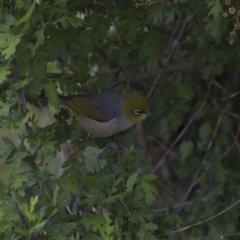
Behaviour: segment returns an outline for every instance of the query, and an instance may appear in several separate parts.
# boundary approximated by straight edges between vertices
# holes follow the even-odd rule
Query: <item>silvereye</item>
[[[107,137],[113,135],[130,127],[134,124],[144,119],[151,114],[148,109],[148,107],[144,99],[136,95],[132,94],[122,94],[124,95],[113,93],[99,93],[95,94],[81,94],[66,96],[58,96],[60,99],[60,104],[66,107],[71,111],[72,111],[82,127],[89,133],[98,137]]]

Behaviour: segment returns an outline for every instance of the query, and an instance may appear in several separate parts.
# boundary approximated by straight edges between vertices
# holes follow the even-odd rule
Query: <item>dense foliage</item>
[[[240,234],[238,205],[228,208],[240,199],[240,152],[239,139],[240,129],[239,120],[240,116],[239,99],[240,73],[239,63],[240,57],[239,32],[240,1],[235,0],[158,0],[154,1],[104,0],[49,0],[14,0],[8,1],[0,0],[0,154],[1,158],[0,211],[0,239],[142,239],[150,240],[157,239],[237,239]],[[83,131],[75,119],[66,109],[60,108],[57,94],[72,94],[82,92],[134,92],[146,98],[154,115],[138,125],[109,139],[123,149],[121,154],[101,139],[95,138]],[[170,232],[202,221],[202,223],[179,232]],[[37,97],[43,93],[49,98],[48,102]]]

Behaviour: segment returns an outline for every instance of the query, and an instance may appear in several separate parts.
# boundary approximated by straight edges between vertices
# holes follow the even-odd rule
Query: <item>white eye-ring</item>
[[[134,114],[137,116],[139,116],[141,113],[141,111],[139,110],[134,110]]]

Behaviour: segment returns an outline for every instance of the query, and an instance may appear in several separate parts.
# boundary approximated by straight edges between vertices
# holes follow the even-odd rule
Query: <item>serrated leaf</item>
[[[2,139],[6,146],[10,147],[11,148],[15,148],[15,146],[12,141],[8,138],[3,136]]]
[[[0,66],[0,84],[2,84],[6,79],[7,81],[7,76],[11,74],[10,68],[11,70],[10,66],[6,66],[8,65],[4,66]]]
[[[98,172],[105,167],[107,162],[106,161],[105,159],[99,159],[99,154],[105,150],[105,147],[104,149],[100,149],[93,147],[89,146],[84,149],[83,155],[85,159],[84,158],[84,162],[87,164],[85,166],[88,171],[93,173],[95,172],[99,173]]]
[[[143,40],[143,43],[140,50],[139,54],[139,58],[142,60],[146,60],[148,65],[149,64],[151,67],[155,67],[159,59],[158,50],[160,46],[161,39],[160,35],[156,32],[152,31],[147,33],[146,34]]]
[[[219,15],[222,10],[222,6],[219,0],[216,0],[209,2],[207,6],[209,7],[212,6],[208,14],[209,16],[212,15],[213,15],[214,20],[216,20],[219,16]]]
[[[126,187],[126,192],[132,192],[133,188],[134,185],[137,179],[138,173],[136,172],[134,173],[128,178],[126,186],[127,188]]]
[[[18,174],[16,175],[15,175],[12,183],[11,186],[13,189],[19,189],[17,188],[22,187],[23,183],[28,181],[29,180],[28,177],[23,174]]]
[[[206,25],[205,28],[205,30],[209,30],[209,34],[214,38],[215,38],[219,35],[219,31],[221,26],[221,17],[219,17],[215,20],[209,20]]]
[[[37,40],[36,42],[31,50],[32,50],[32,52],[31,56],[34,56],[35,55],[35,51],[44,43],[45,39],[44,30],[45,30],[45,26],[44,25],[43,29],[37,30],[35,33],[36,38],[37,36]]]
[[[141,26],[141,22],[137,20],[131,20],[131,21],[126,23],[126,30],[124,35],[124,39],[125,37],[126,41],[130,41],[131,42],[135,41],[136,38],[138,33],[139,33],[139,26]]]
[[[141,188],[142,188],[145,194],[145,200],[148,205],[152,205],[155,201],[156,200],[155,195],[156,193],[157,195],[157,189],[150,183],[144,180],[139,184],[140,189]]]
[[[1,33],[0,34],[0,46],[1,52],[5,59],[5,60],[9,59],[9,57],[15,53],[16,47],[21,40],[21,34],[17,35],[12,34],[9,29],[9,31],[8,31]]]
[[[35,206],[38,202],[39,197],[37,196],[33,196],[35,197],[31,197],[30,200],[30,213],[32,213],[34,211],[35,207]]]
[[[193,150],[194,146],[195,145],[191,142],[193,141],[185,141],[181,144],[180,149],[181,156],[184,160],[185,159],[189,156],[190,156]]]
[[[62,18],[57,21],[58,22],[60,22],[62,24],[63,28],[67,28],[69,23],[74,27],[76,28],[82,26],[83,22],[83,20],[78,17],[74,16],[63,16]]]
[[[216,179],[220,182],[225,182],[226,178],[228,174],[228,171],[227,170],[222,164],[218,163],[214,163],[211,168],[212,171]]]
[[[201,139],[205,139],[209,137],[212,132],[211,123],[209,122],[202,124],[199,129],[199,135]]]
[[[158,229],[158,228],[154,223],[151,227],[151,225],[145,225],[149,223],[144,223],[142,224],[141,225],[141,226],[138,232],[137,233],[138,240],[157,240],[157,239],[152,233],[148,231],[147,227]],[[154,225],[156,226],[153,226]]]
[[[14,88],[17,90],[25,86],[32,80],[33,80],[33,77],[29,77],[31,78],[27,78],[23,80],[19,80],[18,82],[13,84]]]
[[[152,11],[150,15],[150,17],[154,18],[153,19],[153,23],[156,24],[154,25],[159,24],[157,23],[163,20],[163,8],[161,4],[154,4],[153,7]]]
[[[180,96],[185,99],[190,100],[194,95],[192,87],[190,84],[191,83],[183,82],[185,83],[181,83],[178,87],[178,92],[179,96]]]
[[[44,86],[45,95],[46,95],[52,105],[56,107],[59,106],[60,102],[60,99],[59,99],[55,90],[56,86],[54,83],[50,82],[48,84]]]
[[[47,222],[47,220],[45,220],[43,221],[38,223],[33,227],[29,230],[29,232],[30,234],[34,232],[37,232],[43,228]]]

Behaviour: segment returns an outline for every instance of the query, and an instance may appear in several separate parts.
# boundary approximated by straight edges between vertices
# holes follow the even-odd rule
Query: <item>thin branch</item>
[[[168,150],[168,147],[166,146],[159,140],[155,137],[149,136],[147,136],[147,139],[154,142],[164,149],[164,150]],[[170,155],[175,158],[181,162],[181,160],[179,156],[174,152],[171,150],[169,151]]]
[[[238,95],[239,93],[240,95],[240,91],[238,92],[233,94],[228,97],[216,99],[212,100],[215,101],[224,100],[232,98]]]
[[[26,98],[24,88],[21,88],[21,96],[23,107],[23,112],[25,113],[27,111],[26,104]]]
[[[222,111],[219,118],[218,119],[217,123],[211,138],[208,144],[206,153],[205,154],[202,160],[202,163],[205,163],[205,161],[209,152],[210,149],[212,145],[213,141],[215,138],[221,122],[223,116],[225,112],[225,110],[222,110]]]
[[[193,202],[192,201],[188,201],[186,202],[175,203],[173,204],[168,206],[155,209],[151,210],[155,213],[165,212],[168,211],[172,211],[179,208],[187,207],[193,205]]]
[[[185,133],[188,129],[192,123],[194,119],[202,110],[205,105],[206,102],[209,95],[212,83],[213,78],[212,76],[212,80],[211,80],[209,85],[208,92],[207,92],[203,101],[200,107],[196,112],[189,120],[185,127],[184,128],[174,141],[169,148],[164,154],[157,164],[156,165],[152,170],[152,174],[153,173],[161,166],[162,166],[166,158],[171,151],[174,146],[175,146]]]
[[[203,173],[201,177],[200,177],[196,180],[195,180],[197,175],[199,174],[199,169],[195,174],[195,175],[190,186],[187,191],[182,200],[184,202],[187,198],[192,190],[203,178],[204,177],[205,177],[208,172],[207,170],[205,173]],[[238,148],[236,144],[237,140],[239,136],[240,130],[240,126],[239,126],[236,136],[233,136],[234,140],[234,142],[231,146],[227,148],[225,152],[221,155],[217,161],[218,162],[220,162],[229,152],[230,151],[232,150],[235,145],[236,145],[237,149]],[[206,157],[206,155],[205,155],[203,159],[205,159]],[[219,127],[217,126],[215,129],[216,129]],[[205,160],[202,160],[202,161],[203,162]],[[210,141],[211,143],[211,140]],[[209,149],[208,150],[209,152]]]
[[[174,233],[180,232],[187,229],[191,228],[195,226],[200,225],[204,223],[221,215],[227,211],[229,210],[240,202],[240,199],[233,204],[219,213],[202,221],[199,222],[185,227],[172,231],[171,231],[167,233],[162,234],[155,237],[159,237]]]
[[[236,145],[236,149],[237,147],[239,154],[240,152],[240,147],[238,143],[238,140],[237,140],[239,136],[240,130],[240,125],[239,125],[236,136],[235,137],[232,131],[231,133],[232,137],[233,137],[235,145]]]
[[[182,199],[182,202],[187,201],[185,200],[189,197],[188,196],[194,187],[205,177],[208,172],[208,171],[204,172],[197,180],[193,180],[186,193]],[[198,177],[198,175],[200,171],[201,170],[198,170],[195,175],[194,177],[195,179],[197,175]]]
[[[25,227],[28,228],[29,228],[29,226],[27,220],[26,221],[25,217],[21,211],[19,207],[18,208],[18,212]]]
[[[14,0],[10,0],[10,7],[9,14],[12,15],[13,15],[14,5]]]
[[[172,54],[176,47],[179,41],[182,36],[184,30],[186,26],[188,21],[189,21],[189,17],[188,19],[187,17],[184,23],[181,28],[177,37],[173,42],[171,50],[170,50],[168,55],[163,62],[163,66],[165,67],[170,59],[172,55]],[[152,93],[154,89],[154,87],[157,83],[159,80],[161,76],[161,73],[159,73],[154,82],[154,86],[153,84],[149,91],[146,97],[146,101],[149,98]]]
[[[43,199],[43,186],[42,182],[38,181],[38,185],[40,189],[40,195],[39,199]]]
[[[69,206],[66,206],[66,209],[70,216],[73,216],[73,214]]]
[[[213,84],[225,93],[227,94],[229,93],[225,90],[226,89],[222,87],[218,82],[214,80],[213,83]],[[214,99],[216,100],[212,100],[214,101],[221,100],[219,99]]]

